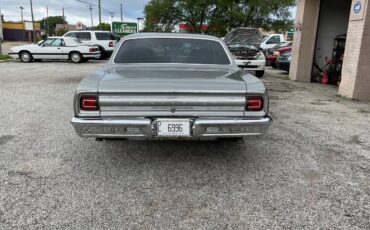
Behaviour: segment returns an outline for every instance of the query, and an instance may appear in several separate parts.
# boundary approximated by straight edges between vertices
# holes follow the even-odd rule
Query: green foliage
[[[68,24],[66,20],[61,16],[49,16],[49,17],[41,19],[42,20],[38,21],[40,23],[41,29],[45,29],[48,30],[48,34],[53,35],[51,34],[55,34],[55,26],[58,24],[64,24],[62,23]]]
[[[58,31],[55,31],[56,36],[62,36],[69,31],[68,30],[67,28],[65,29],[61,28],[63,29],[59,29]]]
[[[145,7],[144,11],[146,19],[144,31],[149,31],[168,32],[173,30],[175,25],[182,23],[191,25],[189,32],[203,33],[221,36],[225,35],[230,29],[238,27],[247,27],[262,28],[266,30],[287,31],[292,24],[291,17],[290,8],[295,5],[295,0],[151,0]],[[202,25],[209,25],[206,29],[201,30]]]
[[[103,23],[100,24],[96,27],[94,29],[107,31],[111,31],[111,25],[108,23],[101,22]]]
[[[0,54],[0,60],[6,60],[10,59],[10,56],[5,54]]]

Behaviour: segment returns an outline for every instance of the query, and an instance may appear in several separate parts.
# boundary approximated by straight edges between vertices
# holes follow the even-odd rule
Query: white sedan
[[[93,58],[97,58],[101,55],[98,46],[89,46],[85,45],[79,40],[75,38],[61,37],[50,37],[36,44],[32,44],[19,46],[14,47],[10,49],[9,56],[15,59],[19,59],[23,62],[30,62],[33,60],[38,61],[43,59],[54,60],[58,59],[61,60],[70,60],[74,63],[79,63]]]

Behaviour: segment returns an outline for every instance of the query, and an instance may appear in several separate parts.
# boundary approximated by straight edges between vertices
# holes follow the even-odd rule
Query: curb
[[[7,59],[5,60],[0,60],[0,63],[8,62],[12,62],[16,61],[12,59]]]

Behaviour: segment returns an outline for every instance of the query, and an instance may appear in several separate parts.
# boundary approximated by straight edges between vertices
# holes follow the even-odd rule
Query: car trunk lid
[[[231,68],[194,68],[164,67],[158,68],[133,66],[131,67],[113,67],[107,70],[107,73],[100,83],[98,88],[99,94],[99,100],[102,116],[143,116],[147,117],[172,116],[189,116],[193,117],[206,116],[244,116],[245,104],[246,85],[240,76],[242,74],[239,70]]]

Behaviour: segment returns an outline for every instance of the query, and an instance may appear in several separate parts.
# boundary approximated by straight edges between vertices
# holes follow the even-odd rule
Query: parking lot
[[[310,229],[370,229],[370,104],[352,101],[336,96],[337,88],[330,86],[290,82],[283,72],[269,70],[263,79],[267,85],[271,99],[271,113],[275,121],[267,137],[261,140],[194,142],[166,141],[97,141],[78,137],[69,122],[73,114],[72,104],[74,91],[77,85],[87,74],[104,65],[104,61],[93,61],[83,64],[73,64],[66,62],[51,62],[29,63],[12,62],[0,63],[0,229],[111,229],[115,228],[132,229]]]

